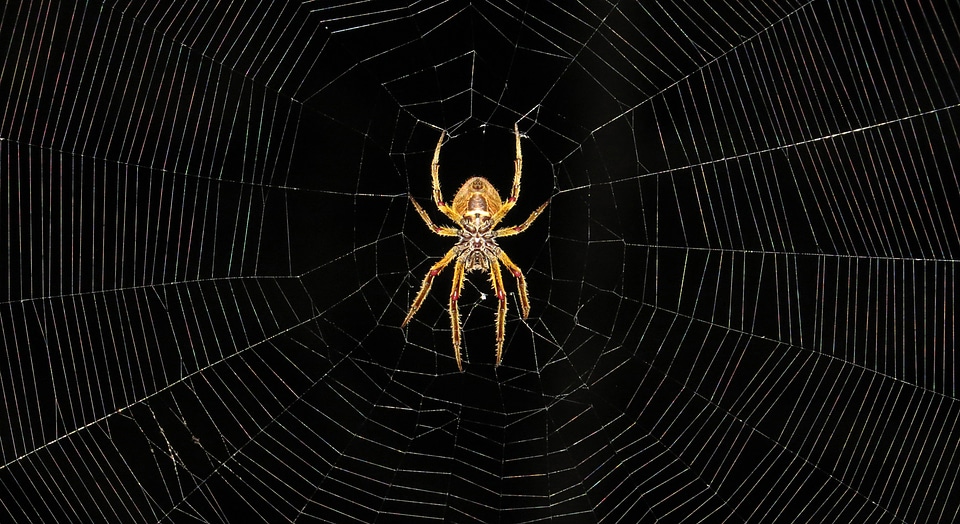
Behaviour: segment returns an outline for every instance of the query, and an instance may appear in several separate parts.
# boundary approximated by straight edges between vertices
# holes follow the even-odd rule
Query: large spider
[[[436,226],[427,213],[411,196],[410,200],[431,231],[442,236],[458,237],[458,242],[437,262],[430,268],[401,326],[405,327],[422,304],[431,287],[434,278],[451,262],[456,259],[449,305],[455,359],[459,370],[463,371],[460,349],[461,329],[457,302],[460,296],[465,274],[472,271],[488,271],[498,300],[495,367],[501,362],[507,304],[500,266],[500,262],[516,277],[523,317],[528,318],[529,302],[524,278],[520,269],[497,245],[496,238],[515,235],[527,229],[547,206],[549,200],[532,212],[528,219],[520,225],[498,229],[494,229],[515,204],[519,195],[522,163],[519,131],[515,123],[514,130],[516,142],[515,172],[510,196],[505,203],[490,182],[483,177],[473,177],[467,180],[456,193],[452,206],[446,204],[441,195],[439,179],[439,157],[445,133],[441,132],[431,164],[433,199],[438,209],[456,224],[459,228]]]

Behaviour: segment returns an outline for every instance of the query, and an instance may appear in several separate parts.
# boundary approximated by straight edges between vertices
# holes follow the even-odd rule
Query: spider
[[[458,241],[427,273],[401,327],[404,328],[421,306],[431,287],[434,278],[448,265],[455,260],[453,279],[449,305],[454,353],[458,369],[463,372],[460,349],[461,341],[461,328],[457,303],[464,281],[465,273],[476,271],[488,272],[498,301],[496,335],[496,367],[501,362],[507,304],[500,264],[504,265],[517,281],[523,319],[528,317],[530,307],[524,277],[520,269],[497,244],[496,238],[515,235],[525,231],[544,210],[549,201],[534,210],[526,221],[516,226],[494,229],[514,206],[519,196],[522,162],[519,130],[515,123],[514,130],[516,144],[515,173],[509,198],[504,203],[499,194],[489,181],[481,177],[472,177],[461,186],[454,197],[452,205],[448,205],[442,198],[439,180],[439,157],[446,131],[441,132],[431,164],[433,199],[438,209],[455,223],[457,227],[436,226],[427,213],[411,196],[410,201],[431,231],[441,236],[457,237]]]

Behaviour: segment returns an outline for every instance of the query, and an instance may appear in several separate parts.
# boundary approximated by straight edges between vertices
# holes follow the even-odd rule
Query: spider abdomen
[[[500,210],[503,205],[500,197],[496,190],[489,181],[482,177],[472,177],[465,182],[456,193],[453,203],[454,211],[464,217],[478,217],[483,216],[488,217]]]

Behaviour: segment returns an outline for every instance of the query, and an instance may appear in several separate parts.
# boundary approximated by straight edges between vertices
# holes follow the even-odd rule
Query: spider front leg
[[[505,319],[507,308],[506,296],[501,273],[500,266],[497,260],[490,260],[490,264],[491,278],[498,302],[497,317],[496,340],[496,350],[495,367],[499,366],[502,358],[504,333],[505,327]]]
[[[455,265],[454,273],[449,305],[449,311],[451,322],[452,338],[452,342],[454,349],[454,355],[459,371],[463,372],[461,353],[461,326],[459,318],[458,301],[464,280],[465,270],[465,264],[463,260],[458,259]]]
[[[524,318],[528,317],[530,308],[525,279],[520,268],[505,254],[507,253],[501,251],[498,256],[499,260],[516,279],[519,292],[522,316]]]
[[[433,265],[426,275],[423,281],[420,289],[406,317],[400,327],[404,328],[412,318],[422,304],[431,287],[433,279],[452,261],[457,254],[457,248],[456,246],[448,251],[443,258]]]

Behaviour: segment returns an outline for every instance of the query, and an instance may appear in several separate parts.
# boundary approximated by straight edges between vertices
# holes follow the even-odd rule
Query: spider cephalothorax
[[[458,190],[450,207],[442,198],[439,181],[439,157],[445,133],[441,133],[435,151],[432,164],[433,200],[439,210],[454,222],[459,228],[436,226],[422,207],[411,196],[410,200],[428,227],[435,233],[442,236],[456,236],[459,240],[428,272],[401,327],[405,327],[422,304],[436,276],[451,262],[456,259],[449,305],[454,353],[458,369],[462,370],[458,301],[466,272],[477,271],[489,272],[498,302],[495,366],[501,362],[506,310],[506,297],[500,267],[501,262],[517,280],[523,318],[529,315],[529,302],[524,278],[521,271],[497,245],[496,238],[518,234],[528,228],[549,203],[544,203],[532,213],[526,221],[517,226],[494,229],[516,202],[519,194],[522,163],[519,131],[515,124],[516,152],[514,180],[509,197],[505,203],[489,181],[481,177],[470,178]]]

